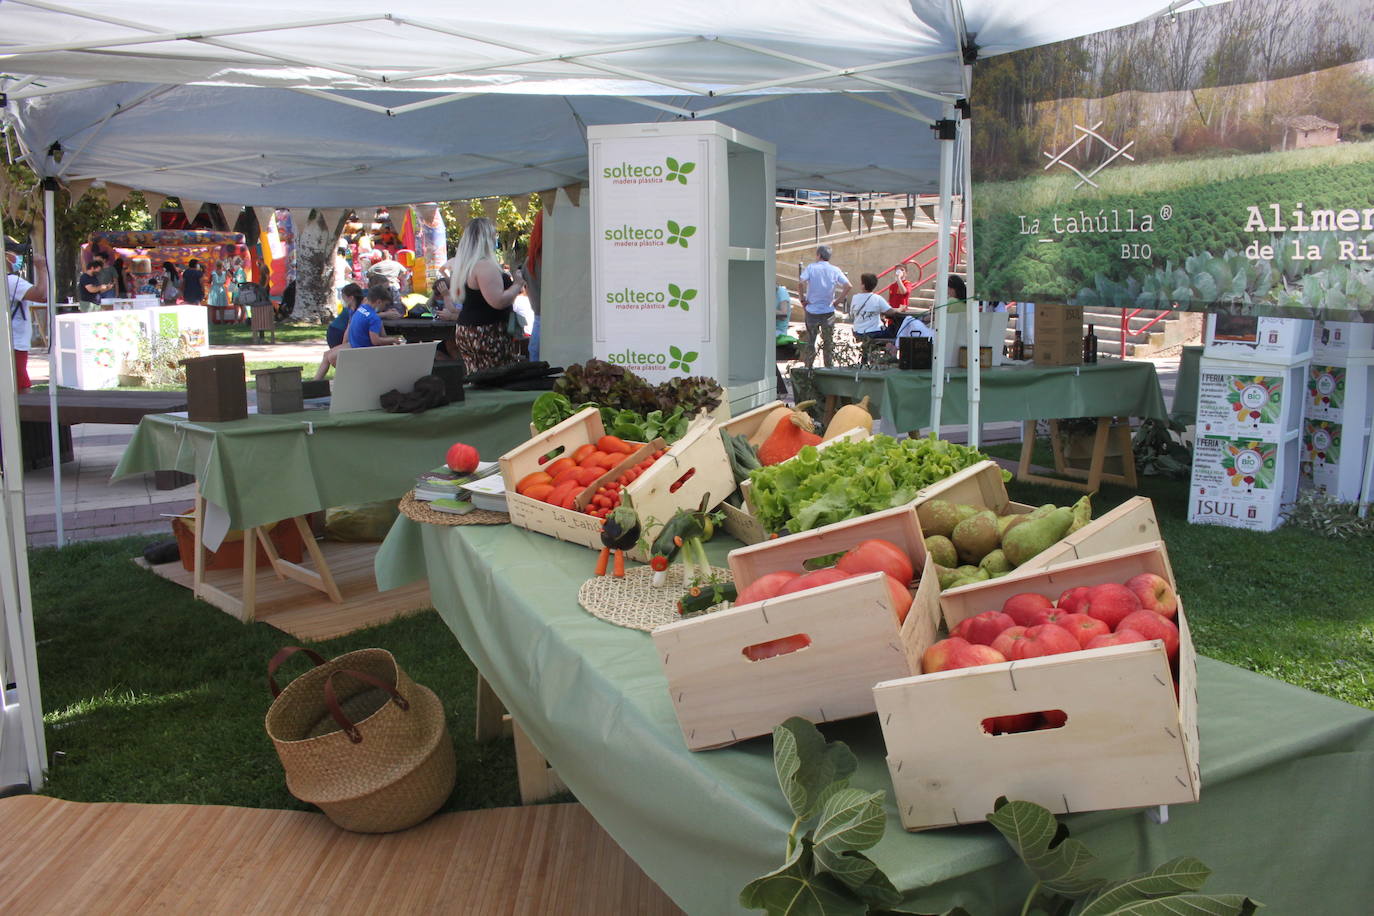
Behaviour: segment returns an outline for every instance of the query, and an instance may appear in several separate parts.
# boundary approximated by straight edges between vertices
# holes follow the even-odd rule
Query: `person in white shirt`
[[[6,266],[6,279],[17,386],[17,392],[22,395],[32,387],[27,371],[27,363],[32,331],[28,306],[30,302],[47,303],[46,284],[46,264],[44,259],[35,257],[34,262],[36,284],[31,284],[16,272],[18,254],[7,247],[5,252]]]
[[[802,271],[799,283],[799,291],[805,314],[805,322],[809,344],[806,353],[805,364],[808,369],[813,365],[817,348],[817,338],[820,336],[824,367],[831,367],[833,360],[833,330],[835,319],[835,302],[844,299],[852,288],[845,274],[830,263],[831,249],[823,245],[817,248],[817,260]]]
[[[897,325],[893,324],[890,328],[884,325],[883,318],[888,317],[899,319],[903,316],[899,310],[893,309],[883,297],[874,291],[878,282],[875,274],[867,273],[861,275],[861,284],[863,291],[852,298],[850,305],[850,313],[853,319],[853,330],[856,338],[865,339],[889,339],[895,337]]]

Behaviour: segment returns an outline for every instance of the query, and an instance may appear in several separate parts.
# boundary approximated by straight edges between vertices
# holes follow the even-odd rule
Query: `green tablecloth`
[[[1204,347],[1200,345],[1182,347],[1171,411],[1171,418],[1185,426],[1195,424],[1199,382],[1200,362],[1203,355]]]
[[[1078,417],[1116,416],[1167,419],[1168,415],[1153,363],[1102,359],[1095,365],[1056,367],[1008,366],[984,369],[981,374],[981,417],[984,422]],[[932,375],[929,371],[816,369],[815,386],[821,394],[856,400],[868,394],[879,415],[890,420],[899,431],[915,431],[929,426]],[[967,424],[967,370],[959,369],[948,371],[942,410],[942,425]]]
[[[594,552],[509,526],[448,528],[417,524],[401,516],[376,558],[377,579],[384,590],[428,575],[435,605],[476,665],[567,784],[609,833],[679,905],[692,914],[738,913],[737,892],[750,879],[780,864],[791,817],[777,787],[767,737],[722,750],[690,753],[684,745],[649,634],[604,624],[579,608],[576,590],[593,571]],[[1374,830],[1374,714],[1207,658],[1199,660],[1203,789],[1201,804],[1171,807],[1169,823],[1157,826],[1141,811],[1089,813],[1069,818],[1074,834],[1090,843],[1114,875],[1143,869],[1178,855],[1194,854],[1216,870],[1208,889],[1249,893],[1269,904],[1268,913],[1366,913],[1374,888]],[[902,829],[889,796],[887,833],[871,853],[919,912],[938,912],[958,902],[980,916],[1016,912],[1030,883],[998,834],[984,825],[911,834]],[[876,716],[825,725],[827,736],[848,742],[862,760],[853,782],[861,788],[891,790]],[[733,542],[719,537],[707,551],[719,562]]]
[[[204,497],[228,511],[230,526],[240,529],[331,507],[399,497],[413,486],[415,475],[442,464],[448,444],[462,440],[476,447],[484,460],[491,460],[529,438],[530,405],[540,392],[470,392],[465,402],[414,414],[392,414],[380,410],[332,415],[322,409],[290,414],[252,415],[242,420],[218,423],[193,423],[181,417],[161,414],[144,417],[112,476],[159,470],[174,470],[196,475]]]

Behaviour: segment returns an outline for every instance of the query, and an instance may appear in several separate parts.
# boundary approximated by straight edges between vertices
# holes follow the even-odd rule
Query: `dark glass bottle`
[[[1086,364],[1096,364],[1098,360],[1098,339],[1094,332],[1094,324],[1089,324],[1087,333],[1083,339],[1083,362]]]
[[[1017,329],[1014,334],[1014,341],[1012,345],[1010,357],[1012,360],[1021,361],[1025,359],[1024,352],[1024,344],[1021,330]]]

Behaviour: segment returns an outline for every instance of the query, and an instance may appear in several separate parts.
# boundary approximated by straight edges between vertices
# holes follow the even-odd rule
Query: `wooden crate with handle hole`
[[[891,540],[906,551],[920,580],[901,624],[892,592],[882,573],[873,573],[660,626],[653,634],[685,741],[691,750],[703,750],[768,733],[788,716],[799,715],[820,723],[874,712],[872,686],[880,680],[905,676],[918,670],[920,655],[934,640],[939,621],[938,584],[927,558],[915,513],[909,508],[897,508],[732,551],[729,562],[739,590],[766,574],[783,570],[803,572],[805,561],[844,551],[871,537]],[[806,643],[784,654],[752,661],[745,651],[778,639]]]
[[[605,433],[599,410],[589,407],[503,455],[499,460],[512,524],[599,550],[602,521],[583,511],[598,487],[617,478],[641,459],[644,448],[620,462],[584,489],[575,508],[566,509],[518,494],[514,489],[520,480],[583,445],[596,442]],[[721,501],[736,488],[721,438],[709,418],[695,419],[684,437],[668,447],[668,452],[626,488],[643,525],[646,539],[650,543],[659,529],[681,508],[695,509],[706,496],[711,506]],[[629,556],[643,562],[649,558],[637,547]]]
[[[1060,813],[1197,802],[1201,787],[1196,685],[1196,656],[1181,600],[1175,617],[1180,637],[1177,696],[1163,643],[1157,640],[921,675],[882,682],[873,689],[899,814],[908,831],[983,821],[998,796],[1032,801]],[[1124,581],[1139,573],[1152,572],[1175,585],[1164,543],[1153,543],[1060,564],[1014,580],[1004,578],[947,592],[946,619],[953,625],[982,611],[1000,609],[1007,598],[1019,592],[1039,592],[1053,600],[1070,587]],[[1067,717],[1060,727],[996,735],[983,730],[985,718],[1060,710]]]

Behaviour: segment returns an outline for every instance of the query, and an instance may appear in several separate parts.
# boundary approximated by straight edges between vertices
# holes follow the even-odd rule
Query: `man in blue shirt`
[[[799,283],[799,294],[804,307],[808,342],[805,360],[807,369],[812,367],[819,342],[825,368],[831,367],[833,358],[833,331],[835,320],[835,302],[843,300],[852,288],[845,274],[830,263],[831,249],[823,245],[817,248],[817,260],[802,271]]]
[[[377,312],[390,308],[391,296],[389,289],[384,286],[374,286],[369,290],[365,299],[357,308],[349,322],[343,343],[327,351],[317,371],[316,380],[324,380],[330,368],[336,364],[338,352],[345,348],[359,348],[371,346],[399,344],[404,343],[404,338],[388,336],[384,333],[382,319]]]

